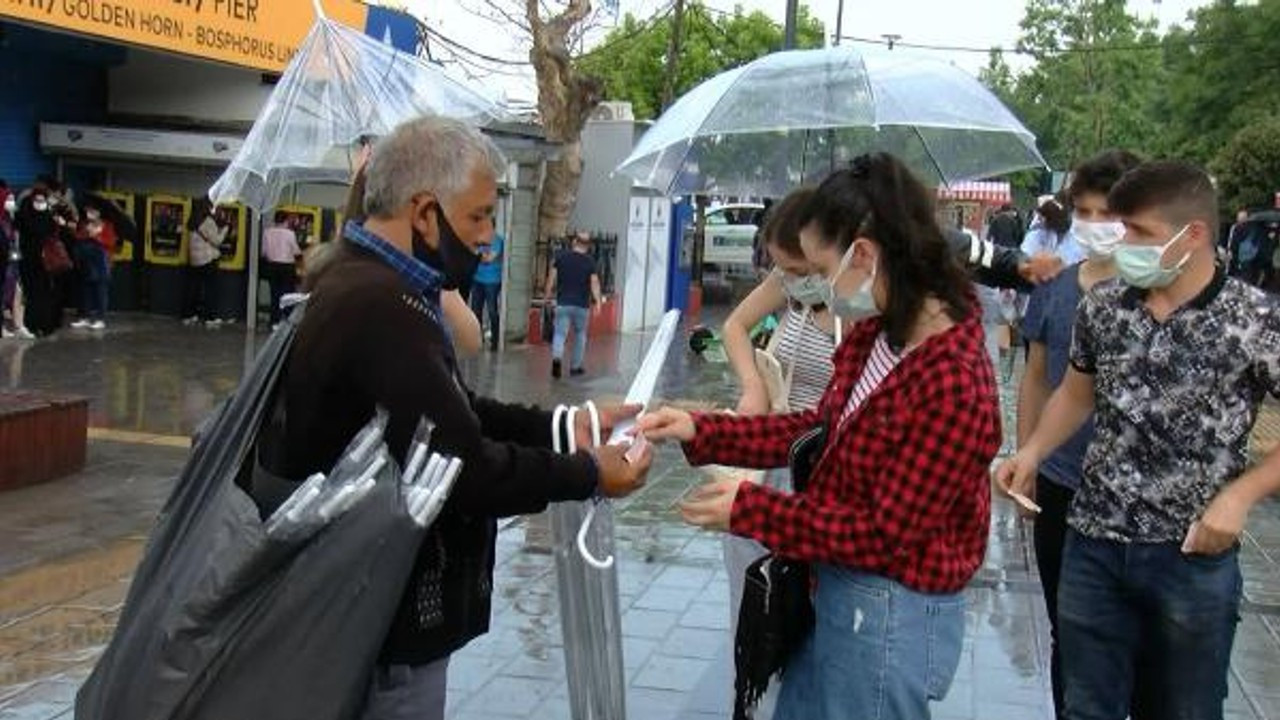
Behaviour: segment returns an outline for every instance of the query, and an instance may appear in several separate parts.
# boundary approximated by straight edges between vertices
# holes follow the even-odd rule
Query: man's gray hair
[[[430,191],[442,202],[447,202],[466,188],[476,170],[489,171],[497,178],[502,178],[506,171],[506,160],[494,143],[477,129],[458,120],[437,116],[426,116],[402,123],[389,134],[375,143],[368,165],[364,204],[369,217],[387,217],[394,214],[409,202],[414,195]]]

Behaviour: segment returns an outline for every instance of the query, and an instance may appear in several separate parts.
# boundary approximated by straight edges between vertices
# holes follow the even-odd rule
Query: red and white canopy
[[[968,182],[959,182],[946,186],[938,186],[937,193],[939,200],[966,201],[976,201],[988,204],[1001,204],[1013,202],[1010,183],[1001,181],[970,181]]]

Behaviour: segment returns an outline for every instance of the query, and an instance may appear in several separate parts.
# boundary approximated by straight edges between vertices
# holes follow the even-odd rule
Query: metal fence
[[[589,253],[595,260],[603,294],[609,296],[614,293],[615,283],[615,259],[619,240],[617,235],[612,233],[591,232],[592,243]],[[560,237],[536,240],[532,282],[535,289],[534,296],[539,298],[545,290],[547,276],[557,252],[571,249],[572,240],[576,232]]]

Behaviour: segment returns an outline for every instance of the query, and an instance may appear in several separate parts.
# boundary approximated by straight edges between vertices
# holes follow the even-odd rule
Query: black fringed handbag
[[[786,559],[771,553],[752,563],[745,572],[744,588],[738,621],[734,652],[736,670],[734,720],[750,720],[753,709],[765,692],[772,677],[783,673],[787,662],[813,630],[815,618],[810,592],[810,569],[808,563]],[[789,462],[794,490],[801,493],[824,449],[827,432],[825,426],[819,426],[799,437],[790,448]]]

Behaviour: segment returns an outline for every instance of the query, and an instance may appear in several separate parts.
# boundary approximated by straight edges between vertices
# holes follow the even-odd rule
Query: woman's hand
[[[725,531],[729,530],[733,505],[741,485],[749,481],[744,478],[728,478],[707,483],[695,489],[680,505],[681,515],[687,523],[706,529]]]
[[[637,433],[652,441],[675,440],[682,442],[691,442],[696,436],[696,426],[690,413],[672,408],[666,407],[643,415],[637,420],[635,428]]]

